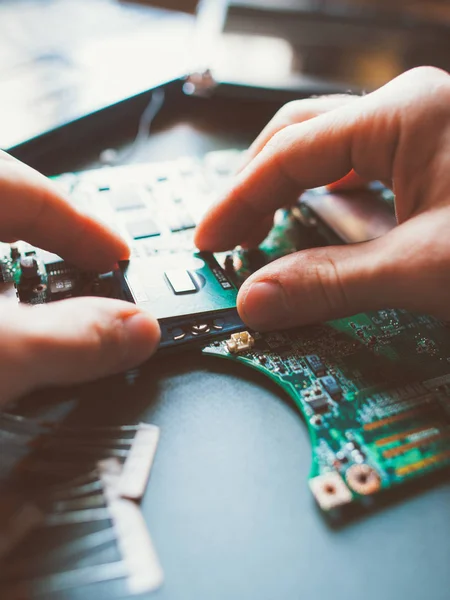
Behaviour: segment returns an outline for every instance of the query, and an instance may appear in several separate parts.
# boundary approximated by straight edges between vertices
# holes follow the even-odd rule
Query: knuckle
[[[276,118],[279,122],[283,122],[288,124],[293,122],[293,121],[301,111],[304,104],[304,100],[293,100],[283,105],[276,114]]]
[[[419,104],[419,108],[426,113],[430,110],[430,104],[432,108],[444,107],[448,116],[450,109],[450,76],[447,72],[436,67],[426,66],[421,66],[413,69],[399,76],[398,80],[401,85],[412,88],[412,95],[422,97],[427,101]]]
[[[280,155],[292,141],[292,137],[291,128],[295,126],[289,125],[284,128],[276,132],[268,141],[265,148],[276,156]]]
[[[282,107],[277,114],[276,119],[279,126],[286,127],[309,120],[324,112],[329,109],[326,105],[330,102],[331,96],[327,97],[307,98],[300,100],[296,100],[289,102]]]
[[[400,78],[407,78],[419,83],[429,84],[431,82],[439,82],[444,81],[449,78],[449,74],[445,71],[437,67],[431,66],[420,66],[409,70],[400,76]]]
[[[282,130],[275,132],[272,136],[267,142],[265,146],[265,149],[276,153],[278,149],[279,149],[281,144],[281,140],[284,139],[284,130]]]
[[[276,116],[277,122],[285,126],[309,120],[319,115],[329,111],[358,97],[350,94],[326,94],[328,95],[314,96],[298,100],[291,101],[285,104],[278,112]]]

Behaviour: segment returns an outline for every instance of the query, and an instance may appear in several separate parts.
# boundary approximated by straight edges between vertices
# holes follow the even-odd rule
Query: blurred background
[[[450,70],[450,0],[200,0],[30,0],[0,0],[0,148],[9,149],[41,133],[147,90],[163,82],[209,68],[215,80],[261,89],[288,89],[301,96],[306,88],[320,92],[324,85],[336,84],[337,89],[358,91],[374,89],[401,72],[416,65],[431,64]]]

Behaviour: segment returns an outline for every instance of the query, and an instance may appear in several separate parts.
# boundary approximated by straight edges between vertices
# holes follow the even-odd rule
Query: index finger
[[[33,169],[1,152],[0,157],[0,240],[7,242],[22,239],[34,245],[55,253],[79,267],[103,272],[112,269],[117,261],[128,257],[129,251],[127,244],[120,237],[92,218],[82,214],[66,200],[53,183]]]
[[[274,135],[286,127],[306,121],[340,107],[356,100],[358,96],[339,94],[335,94],[292,101],[284,105],[264,128],[245,153],[244,157],[244,161],[241,167],[241,171],[257,156]]]
[[[391,180],[397,155],[408,152],[416,164],[407,164],[414,176],[420,177],[420,164],[426,165],[433,151],[432,144],[420,144],[421,140],[434,138],[430,128],[430,114],[437,121],[436,136],[440,127],[438,109],[447,102],[439,93],[444,81],[447,87],[450,80],[447,73],[436,69],[422,68],[404,74],[378,90],[341,107],[302,123],[289,126],[275,134],[253,161],[240,173],[233,187],[226,197],[207,214],[196,233],[196,244],[202,250],[228,250],[249,237],[254,223],[263,219],[280,207],[294,203],[302,190],[329,184],[343,177],[353,169],[366,180]]]

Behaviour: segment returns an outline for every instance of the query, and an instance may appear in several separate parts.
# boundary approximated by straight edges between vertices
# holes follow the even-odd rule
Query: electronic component
[[[174,210],[170,216],[169,225],[171,232],[175,233],[195,228],[196,224],[191,215],[182,207],[180,207],[180,210]]]
[[[59,300],[73,296],[75,286],[75,282],[71,279],[63,276],[52,276],[49,280],[49,289],[50,295],[52,300]]]
[[[342,396],[342,389],[334,377],[330,375],[326,375],[328,376],[321,377],[320,381],[323,387],[334,400],[339,400]]]
[[[46,285],[42,282],[42,278],[40,270],[40,265],[34,252],[30,252],[21,256],[17,264],[13,262],[15,269],[11,272],[13,277],[17,277],[16,284],[17,293],[20,301],[32,304],[45,302],[46,296]]]
[[[20,250],[18,246],[14,244],[15,245],[11,245],[10,250],[10,256],[12,261],[15,261],[21,258],[21,254]]]
[[[215,255],[198,253],[193,243],[193,228],[214,198],[210,183],[216,175],[208,171],[209,157],[203,162],[195,160],[94,171],[70,176],[73,204],[82,203],[83,189],[89,190],[90,209],[124,236],[131,247],[131,259],[121,264],[115,278],[77,271],[58,258],[19,242],[13,254],[9,245],[2,245],[1,274],[7,285],[16,285],[20,301],[33,304],[52,301],[70,295],[101,295],[127,298],[158,317],[162,333],[161,348],[173,349],[196,346],[206,354],[240,362],[261,371],[292,397],[311,429],[314,460],[310,478],[318,487],[314,495],[323,508],[361,501],[365,495],[374,494],[450,465],[450,342],[448,326],[427,315],[415,315],[403,310],[385,309],[341,319],[326,324],[268,333],[248,333],[236,312],[237,289],[258,267],[311,244],[311,227],[306,231],[287,209],[276,212],[273,229],[256,252],[236,247],[232,252]],[[96,443],[87,434],[76,455],[68,442],[62,449],[58,463],[49,463],[50,446],[39,448],[40,461],[21,461],[24,471],[54,477],[57,469],[73,474],[96,455]],[[99,433],[97,444],[102,444],[102,454],[124,459],[130,448],[123,433],[112,450]],[[323,487],[330,478],[335,480],[335,493]],[[78,436],[66,428],[60,435]],[[81,519],[88,515],[72,514],[70,518]],[[315,198],[326,191],[314,190]],[[8,428],[20,427],[13,420]],[[8,421],[0,414],[0,425]],[[315,243],[325,242],[319,234]]]
[[[193,278],[190,274],[188,270],[184,269],[172,269],[164,272],[164,274],[174,293],[177,294],[196,293],[198,290]]]
[[[0,417],[0,434],[6,426],[9,434],[0,436],[1,454],[13,459],[11,475],[7,471],[8,461],[0,461],[0,479],[5,486],[11,476],[11,485],[23,491],[23,497],[2,490],[0,501],[0,596],[6,598],[46,596],[55,592],[64,595],[71,590],[96,583],[97,587],[112,581],[122,583],[120,596],[150,592],[159,587],[163,580],[163,573],[139,505],[147,485],[159,437],[159,428],[143,423],[136,426],[108,427],[71,427],[49,422],[41,422],[6,413]],[[17,450],[29,447],[25,461]],[[45,463],[41,459],[43,451],[48,451]],[[85,449],[89,449],[89,457],[85,457]],[[39,510],[33,506],[35,500]]]
[[[349,468],[346,473],[346,481],[350,488],[357,493],[363,495],[370,495],[379,491],[381,486],[381,481],[379,475],[374,468],[366,464],[360,464],[358,465],[354,465]]]
[[[124,465],[118,484],[118,491],[121,496],[131,500],[138,501],[142,500],[146,489],[157,447],[159,439],[159,428],[153,425],[145,424],[140,424],[139,428],[132,442],[131,448]]]
[[[39,270],[39,266],[37,260],[35,256],[25,256],[20,259],[21,276],[23,280],[40,279]]]
[[[334,509],[349,503],[352,501],[352,495],[350,491],[340,475],[335,470],[321,475],[317,476],[309,480],[310,488],[315,498],[322,510],[327,511]]]
[[[124,466],[114,459],[105,460],[98,463],[98,469],[108,503],[108,507],[117,535],[117,541],[124,561],[128,569],[128,591],[133,594],[140,594],[152,591],[160,587],[163,581],[163,572],[148,531],[145,520],[137,502],[142,500],[152,464],[154,455],[159,437],[159,429],[154,426],[141,424],[136,437],[140,436],[132,448]],[[122,494],[123,488],[133,496],[132,501]],[[149,458],[145,457],[145,449],[149,450]]]
[[[138,505],[129,500],[118,498],[109,503],[109,509],[118,539],[118,545],[121,551],[127,570],[127,585],[129,593],[135,595],[153,591],[160,587],[164,581],[163,572],[151,540],[144,517]]]
[[[109,188],[105,190],[104,188],[98,191],[107,192],[108,194],[108,199],[111,205],[114,210],[125,210],[145,208],[145,204],[141,190],[135,187],[131,184],[126,185],[115,185],[110,192]]]
[[[246,331],[233,334],[229,340],[226,340],[226,347],[230,353],[234,354],[247,351],[252,349],[255,343],[255,341],[251,334],[247,331]]]
[[[188,253],[180,252],[173,256],[151,256],[131,259],[120,263],[121,281],[125,297],[150,312],[159,320],[162,331],[160,349],[172,348],[181,344],[196,343],[209,335],[228,334],[242,329],[243,325],[237,314],[236,307],[237,289],[228,279],[214,257],[207,253]]]
[[[331,243],[356,243],[371,240],[387,233],[397,225],[395,213],[392,209],[392,205],[385,200],[379,189],[361,189],[353,191],[331,192],[325,189],[309,190],[300,197],[298,204],[293,212],[301,221],[314,222]],[[394,198],[392,192],[388,190],[392,203]]]
[[[132,239],[136,240],[159,236],[161,232],[158,226],[153,219],[148,217],[144,218],[139,218],[139,217],[134,220],[126,225],[128,232]]]
[[[315,413],[324,413],[329,411],[330,407],[327,395],[321,395],[317,396],[313,395],[304,399],[309,407],[310,406]]]
[[[291,396],[310,425],[314,459],[310,479],[311,489],[321,507],[326,511],[330,505],[341,506],[340,498],[320,485],[323,474],[336,473],[346,504],[397,486],[405,482],[450,465],[450,418],[448,410],[450,395],[450,372],[447,359],[450,355],[450,338],[448,328],[435,318],[424,315],[413,315],[403,310],[387,309],[353,316],[317,326],[296,328],[282,332],[260,333],[258,337],[258,349],[264,353],[231,353],[225,343],[206,346],[203,353],[238,361],[265,374]],[[275,221],[275,230],[262,245],[269,260],[277,258],[283,241],[291,230],[290,217],[286,214]],[[233,252],[234,280],[239,284],[247,278],[250,271],[246,251],[237,249]],[[313,491],[315,481],[318,488]]]
[[[76,290],[80,274],[76,269],[68,266],[61,260],[47,262],[45,266],[47,277],[48,294],[51,301],[61,300],[76,295]]]
[[[321,376],[325,374],[325,367],[321,359],[316,355],[308,355],[305,357],[309,367],[315,375],[320,377]]]

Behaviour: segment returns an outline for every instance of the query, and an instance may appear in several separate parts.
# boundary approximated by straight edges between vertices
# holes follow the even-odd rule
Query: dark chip
[[[319,356],[315,355],[307,355],[306,358],[308,365],[312,371],[316,376],[321,376],[325,374],[326,370],[324,365]]]
[[[251,248],[246,251],[245,254],[249,265],[249,269],[252,271],[258,270],[267,264],[268,261],[267,256],[260,248],[255,249]]]
[[[326,396],[321,396],[317,397],[314,397],[310,399],[306,399],[308,404],[312,408],[315,413],[323,413],[328,412],[329,408],[329,406],[328,401]]]
[[[49,277],[49,289],[52,300],[59,300],[73,296],[72,295],[76,284],[75,281],[63,275],[59,277]]]
[[[321,378],[320,380],[324,389],[325,389],[332,398],[337,400],[342,397],[342,389],[339,384],[333,376],[329,375]]]
[[[149,218],[145,218],[140,220],[134,221],[127,224],[127,229],[131,237],[136,240],[150,237],[159,236],[161,232],[156,224],[153,220]]]
[[[10,255],[12,260],[15,261],[19,259],[21,255],[20,249],[17,246],[13,245],[12,245],[10,249]]]
[[[145,207],[144,201],[138,190],[134,189],[131,186],[126,188],[116,189],[111,190],[109,197],[110,204],[116,211],[123,211]]]
[[[30,255],[31,256],[26,256],[21,258],[20,262],[21,272],[22,278],[29,279],[39,277],[39,266],[37,261],[35,257]]]
[[[172,232],[178,232],[186,230],[195,228],[196,224],[191,215],[187,211],[183,209],[173,213],[170,220],[169,226]]]

